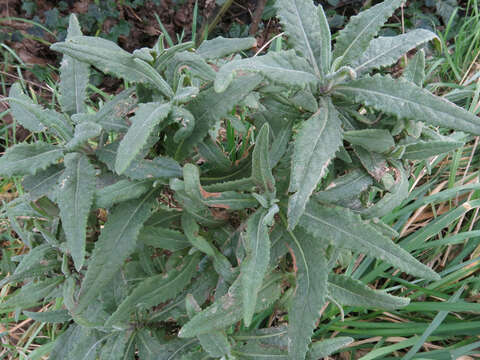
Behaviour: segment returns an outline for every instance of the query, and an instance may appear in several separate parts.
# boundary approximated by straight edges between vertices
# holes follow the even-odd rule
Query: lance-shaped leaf
[[[54,278],[48,278],[44,280],[36,282],[31,282],[28,284],[23,286],[17,290],[5,300],[0,303],[0,311],[3,311],[7,309],[22,308],[27,308],[35,306],[38,302],[52,293],[58,285],[64,280],[63,277],[58,276]]]
[[[48,116],[45,110],[39,105],[33,103],[30,98],[23,93],[21,85],[17,82],[11,86],[9,94],[10,101],[9,102],[11,112],[16,121],[25,128],[33,132],[43,131],[47,129],[41,121],[43,116]]]
[[[204,190],[200,183],[200,176],[198,167],[192,164],[186,164],[183,169],[183,175],[185,182],[185,191],[188,196],[202,207],[206,206],[216,208],[230,210],[238,210],[251,207],[255,207],[258,203],[250,194],[241,194],[233,191],[217,192],[208,192]]]
[[[43,244],[33,248],[26,254],[21,256],[21,260],[15,269],[12,275],[17,275],[27,271],[34,267],[40,263],[44,263],[48,261],[47,256],[52,254],[53,248],[48,244]]]
[[[415,55],[412,59],[410,59],[402,75],[403,78],[416,84],[417,86],[422,87],[425,77],[425,53],[423,49],[420,49]]]
[[[250,49],[258,44],[254,37],[242,38],[226,38],[219,36],[213,39],[204,41],[197,50],[197,54],[201,56],[206,59],[213,59],[222,58],[230,54]]]
[[[159,71],[163,71],[167,65],[171,63],[170,60],[177,54],[193,48],[196,45],[190,41],[177,44],[166,49],[163,48],[163,33],[162,38],[158,40],[157,44],[158,44],[161,49],[157,52],[159,53],[154,63],[154,68]]]
[[[480,119],[471,113],[442,98],[437,97],[425,90],[408,81],[402,80],[396,80],[388,76],[377,75],[373,77],[367,77],[336,86],[335,92],[348,98],[365,104],[383,112],[394,115],[399,118],[410,119],[448,128],[459,130],[479,135],[480,133]]]
[[[125,201],[138,198],[152,188],[152,180],[131,181],[126,178],[115,183],[96,190],[95,195],[95,206],[98,208],[109,208],[115,204]]]
[[[78,315],[90,304],[120,269],[127,258],[135,249],[138,234],[145,221],[149,218],[155,199],[151,192],[139,200],[133,200],[122,203],[113,208],[103,229],[93,251],[85,277],[81,287],[79,300],[75,311]]]
[[[137,100],[133,95],[136,87],[132,87],[121,92],[105,103],[94,116],[95,116],[95,122],[101,125],[103,129],[110,131],[124,132],[128,129],[128,125],[125,119],[126,115],[131,111],[136,104]]]
[[[171,229],[165,228],[158,226],[144,226],[140,232],[138,240],[142,242],[146,245],[169,250],[173,252],[187,248],[192,245],[184,234],[178,231]]]
[[[363,54],[368,47],[371,41],[377,34],[380,29],[386,21],[401,4],[403,0],[386,0],[366,10],[361,12],[357,15],[352,17],[346,26],[338,34],[333,53],[334,63],[337,62],[337,69],[342,65],[349,65]]]
[[[16,83],[11,86],[8,99],[13,117],[25,128],[33,132],[49,130],[63,140],[68,141],[71,137],[73,133],[73,128],[66,118],[53,110],[45,109],[41,106],[33,102],[32,99],[23,93],[20,83]]]
[[[380,182],[382,178],[388,170],[388,165],[385,156],[382,155],[375,152],[369,151],[360,146],[355,146],[354,144],[353,149],[355,153],[358,157],[362,165],[369,174],[378,181]]]
[[[217,273],[230,283],[234,281],[234,275],[230,261],[209,241],[199,234],[200,228],[191,214],[185,211],[182,216],[182,227],[186,236],[191,244],[202,252],[213,258],[213,264]]]
[[[195,76],[207,81],[214,81],[216,74],[216,72],[199,54],[188,51],[178,53],[174,57],[175,67],[176,71],[180,71],[180,67],[181,68],[187,67],[191,73]]]
[[[268,225],[272,222],[275,212],[270,212],[262,209],[256,211],[247,221],[246,235],[244,239],[245,242],[246,256],[241,265],[242,296],[243,298],[243,318],[246,326],[250,326],[256,307],[258,295],[268,268],[270,257],[270,240],[268,230]]]
[[[62,323],[70,321],[72,319],[67,310],[54,310],[52,311],[38,312],[22,311],[26,316],[38,322],[53,323]]]
[[[59,336],[55,341],[53,350],[49,353],[49,360],[77,359],[88,360],[96,360],[97,350],[96,344],[100,335],[97,330],[75,324],[71,324],[66,331]]]
[[[242,59],[228,62],[220,68],[215,79],[215,91],[222,92],[226,90],[235,77],[237,73],[250,72],[259,73],[273,82],[291,87],[293,86],[303,88],[307,85],[313,85],[317,83],[318,79],[311,71],[309,64],[302,58],[296,55],[294,51],[290,51],[270,52],[265,55],[256,57]]]
[[[60,176],[64,170],[64,166],[60,165],[51,165],[47,169],[40,171],[35,175],[31,175],[25,176],[22,182],[23,189],[28,193],[29,198],[33,201],[37,200],[44,195],[51,196],[56,188],[57,183]]]
[[[60,71],[60,81],[59,88],[60,94],[59,101],[63,111],[71,114],[74,113],[81,113],[85,111],[85,105],[84,101],[86,97],[86,89],[89,79],[89,65],[79,61],[67,55],[65,55],[62,60]],[[66,39],[70,39],[73,37],[82,35],[81,29],[75,14],[70,14],[69,23]]]
[[[295,140],[294,151],[292,158],[291,173],[289,191],[295,193],[289,197],[288,212],[288,218],[289,228],[293,229],[295,227],[303,213],[308,200],[322,177],[325,175],[325,171],[329,163],[342,143],[342,136],[339,117],[336,110],[331,101],[322,99],[322,105],[317,112],[303,124]]]
[[[405,150],[401,158],[415,160],[420,160],[428,158],[437,155],[452,151],[459,148],[465,144],[463,142],[453,141],[434,140],[426,142],[421,141],[405,145]]]
[[[170,104],[152,103],[140,104],[135,116],[131,118],[132,124],[127,133],[121,141],[117,151],[115,166],[115,170],[119,175],[126,171],[132,162],[143,149],[152,133],[161,122],[167,118],[171,108]]]
[[[166,178],[179,177],[182,173],[182,169],[176,161],[167,157],[158,156],[152,160],[138,158],[132,161],[129,167],[125,170],[124,175],[133,180],[139,180],[161,178]],[[109,170],[115,171],[115,160],[117,156],[117,150],[120,143],[116,142],[107,145],[102,148],[97,150],[96,154],[99,160],[106,164]]]
[[[176,132],[173,139],[175,143],[178,143],[186,138],[191,135],[195,126],[195,118],[192,113],[187,110],[183,107],[173,106],[169,115],[173,120],[175,122],[179,124],[179,128]]]
[[[350,143],[355,145],[359,145],[368,150],[381,153],[386,152],[390,150],[394,147],[395,143],[393,138],[389,131],[384,129],[365,129],[361,130],[352,130],[344,132],[344,139]]]
[[[12,147],[8,148],[4,155],[0,158],[0,174],[4,176],[23,175],[31,174],[34,175],[40,170],[45,170],[50,165],[58,161],[64,154],[61,147],[39,141],[31,144],[25,143],[15,145]]]
[[[192,360],[201,358],[204,354],[196,354],[197,356],[193,358],[187,357],[192,347],[197,347],[199,342],[182,339],[175,339],[168,341],[160,341],[160,340],[156,333],[147,328],[144,328],[137,331],[135,336],[136,340],[136,345],[138,349],[138,358],[142,360]],[[130,358],[134,357],[133,351]]]
[[[224,331],[216,331],[211,333],[197,336],[202,347],[211,357],[218,358],[224,356],[230,355],[231,350],[231,346],[226,335]],[[185,299],[187,313],[190,318],[194,316],[197,313],[201,312],[201,308],[192,294],[188,294]]]
[[[221,330],[241,320],[243,313],[243,303],[241,291],[241,275],[232,285],[228,290],[227,294],[218,299],[211,305],[196,315],[187,323],[183,326],[178,335],[182,338],[194,337],[200,335],[209,333],[216,330]],[[259,312],[268,308],[277,300],[280,295],[279,279],[276,275],[266,279],[258,296],[255,312]]]
[[[122,78],[135,83],[149,83],[169,98],[173,97],[173,91],[165,80],[161,77],[159,73],[146,62],[127,52],[113,42],[99,37],[80,36],[76,36],[68,39],[64,42],[56,43],[51,46],[52,50],[61,52],[82,62],[88,63],[96,67],[102,71]]]
[[[318,192],[314,196],[316,200],[326,203],[334,203],[339,205],[357,196],[368,188],[373,182],[372,177],[365,172],[359,169],[354,169],[354,170],[346,174],[335,179],[326,190]]]
[[[267,122],[262,127],[259,132],[253,153],[252,164],[252,179],[256,185],[260,187],[271,199],[275,198],[276,189],[275,188],[275,180],[271,170],[271,166],[269,148],[269,126]]]
[[[65,156],[65,170],[59,180],[59,185],[56,197],[60,211],[60,215],[65,233],[67,247],[74,261],[75,268],[80,272],[84,262],[85,252],[86,233],[87,221],[93,201],[93,197],[95,192],[95,168],[91,165],[86,156],[79,153],[70,153]]]
[[[337,246],[365,253],[385,261],[407,273],[428,279],[436,280],[440,279],[439,275],[429,268],[421,263],[402,248],[380,233],[372,226],[364,221],[357,215],[347,208],[323,206],[311,200],[308,205],[303,217],[300,220],[300,226],[306,230],[309,234],[316,238],[331,241]]]
[[[428,30],[422,29],[416,29],[407,33],[396,36],[386,37],[379,37],[371,41],[369,46],[362,56],[356,61],[352,63],[352,66],[357,73],[365,72],[370,70],[392,65],[404,54],[422,44],[437,38],[436,34]]]
[[[276,134],[269,153],[270,164],[270,168],[274,168],[280,161],[284,156],[288,149],[288,146],[291,138],[292,132],[292,122],[288,121],[282,129]]]
[[[392,165],[395,167],[396,171],[395,170],[396,176],[395,183],[390,190],[390,192],[386,194],[374,205],[362,211],[362,216],[369,218],[377,217],[381,217],[391,212],[404,201],[407,197],[409,193],[409,184],[408,177],[404,170],[402,165],[392,160]]]
[[[348,345],[354,341],[354,339],[349,337],[336,337],[334,338],[326,339],[319,341],[314,342],[311,347],[309,352],[307,355],[307,360],[316,360],[324,358],[330,355]]]
[[[111,360],[124,359],[128,358],[126,350],[127,344],[130,338],[130,331],[121,331],[112,334],[107,340],[103,346],[101,350],[100,359],[105,360]]]
[[[182,227],[188,239],[191,244],[202,252],[208,255],[208,256],[215,257],[217,251],[211,243],[207,241],[204,237],[199,235],[200,229],[193,216],[186,212],[184,212],[182,216]]]
[[[192,148],[206,137],[210,128],[214,126],[216,122],[220,121],[234,106],[240,102],[262,81],[262,76],[254,75],[238,77],[223,93],[219,94],[212,88],[202,91],[196,99],[187,105],[187,110],[196,115],[195,120],[195,127],[192,134],[182,142],[177,150],[178,157],[185,157]]]
[[[191,281],[196,272],[196,269],[200,259],[200,254],[196,254],[186,259],[184,263],[180,269],[175,268],[166,273],[155,275],[147,278],[139,283],[128,297],[124,299],[117,309],[105,323],[107,327],[121,324],[128,319],[131,313],[138,309],[148,309],[161,303],[173,298],[183,290]]]
[[[350,277],[336,274],[329,274],[328,279],[328,294],[341,305],[366,307],[392,310],[404,307],[409,304],[410,299],[390,295],[383,291],[374,290],[363,283]]]
[[[74,136],[65,146],[69,149],[74,149],[80,146],[85,144],[88,140],[96,137],[100,135],[102,131],[101,125],[91,121],[84,121],[79,124],[75,127]]]
[[[264,360],[288,360],[289,358],[287,351],[282,349],[277,346],[270,344],[266,344],[256,341],[242,341],[237,343],[233,349],[233,353],[237,356],[238,359],[243,360],[261,359]]]
[[[292,300],[289,310],[289,324],[288,328],[289,344],[288,348],[289,354],[291,360],[304,360],[307,352],[319,313],[325,302],[325,298],[327,293],[327,280],[328,270],[325,252],[324,251],[324,244],[305,232],[297,229],[288,240],[290,246],[293,251],[294,260],[296,265],[296,282],[295,295]]]
[[[330,46],[330,34],[323,18],[319,16],[318,11],[312,0],[280,0],[275,3],[277,10],[277,14],[291,43],[296,51],[306,57],[308,61],[313,68],[315,73],[319,77],[326,73],[329,69],[329,63],[322,63],[322,60],[329,58],[323,53],[329,50]]]
[[[210,138],[206,138],[205,140],[198,144],[197,148],[200,156],[205,159],[205,163],[201,165],[203,169],[206,165],[208,170],[209,169],[216,172],[229,173],[232,168],[232,163],[223,150],[219,147],[217,143]]]

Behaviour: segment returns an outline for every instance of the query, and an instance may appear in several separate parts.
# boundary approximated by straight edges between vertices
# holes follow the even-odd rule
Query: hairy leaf
[[[42,117],[48,116],[48,112],[41,107],[40,105],[34,104],[28,96],[24,94],[20,83],[16,82],[10,87],[9,98],[13,100],[9,101],[11,112],[16,121],[25,128],[33,132],[37,132],[46,130],[46,126],[41,121]]]
[[[197,49],[197,53],[201,56],[206,59],[213,59],[222,58],[230,54],[250,49],[258,44],[254,37],[242,38],[226,38],[219,36],[213,39],[203,41],[199,48]]]
[[[380,182],[382,178],[388,170],[388,165],[385,156],[382,155],[375,152],[369,151],[360,146],[353,145],[353,149],[355,153],[358,157],[362,165],[369,174],[375,179]]]
[[[381,217],[391,212],[405,200],[409,194],[409,183],[407,175],[401,164],[391,161],[395,168],[397,177],[395,180],[395,183],[390,190],[390,192],[386,194],[377,202],[372,206],[362,211],[362,215],[368,218]]]
[[[118,148],[115,165],[115,169],[118,174],[124,173],[144,147],[153,131],[161,122],[167,118],[171,108],[170,104],[152,103],[148,103],[144,104],[141,104],[136,112],[135,116],[131,118],[132,124],[127,133],[121,141]]]
[[[203,349],[212,357],[220,357],[229,355],[231,351],[231,346],[226,335],[223,331],[216,331],[209,334],[199,335],[198,338]],[[188,294],[185,299],[186,299],[186,306],[187,312],[190,318],[192,317],[197,313],[201,312],[201,309],[197,302],[192,294]]]
[[[163,48],[163,38],[159,38],[157,44],[161,46],[161,49],[158,56],[155,60],[154,64],[154,68],[159,71],[163,71],[168,64],[169,66],[171,59],[179,53],[191,49],[196,45],[191,41],[179,43],[166,49]]]
[[[55,278],[49,278],[36,282],[31,282],[27,285],[23,285],[21,288],[16,291],[4,301],[0,305],[0,311],[11,308],[27,308],[35,306],[41,300],[45,297],[49,295],[64,279],[61,277],[57,277]]]
[[[226,90],[233,80],[237,73],[250,72],[261,74],[273,82],[291,87],[294,86],[303,88],[307,85],[315,85],[319,79],[312,73],[308,64],[304,59],[296,55],[294,51],[290,51],[270,52],[262,56],[237,60],[229,62],[222,66],[218,72],[215,79],[215,91],[220,93]]]
[[[394,147],[395,143],[393,138],[388,130],[382,129],[365,129],[363,130],[352,130],[344,132],[344,139],[350,143],[355,145],[359,145],[363,147],[368,150],[381,153],[386,152],[390,150]]]
[[[59,185],[56,197],[60,210],[60,215],[67,240],[66,244],[74,262],[75,267],[79,273],[84,263],[85,253],[86,233],[87,221],[93,201],[93,197],[95,192],[95,170],[86,156],[79,153],[70,153],[65,156],[65,170],[59,180]]]
[[[24,189],[28,194],[29,198],[34,201],[45,195],[51,196],[55,189],[58,182],[60,176],[64,170],[64,166],[60,165],[52,165],[43,170],[38,171],[35,175],[31,175],[25,176],[23,180],[22,185]]]
[[[191,247],[191,243],[190,243],[185,235],[178,231],[171,229],[164,228],[159,226],[144,226],[140,232],[138,239],[145,244],[151,246],[158,248],[166,249],[172,251],[176,251]]]
[[[67,322],[71,320],[71,316],[69,314],[67,310],[51,310],[53,311],[38,312],[22,311],[27,317],[31,318],[35,321],[39,322],[52,323],[62,323]]]
[[[98,347],[97,349],[98,334],[96,330],[74,324],[74,325],[69,326],[69,328],[56,339],[54,348],[49,356],[49,360],[79,359],[84,360],[95,360],[96,358]]]
[[[292,158],[290,183],[289,188],[289,192],[295,193],[289,198],[288,211],[288,216],[289,228],[293,229],[297,224],[303,213],[310,196],[325,173],[326,168],[336,152],[342,143],[342,135],[337,112],[330,100],[322,100],[322,105],[317,112],[309,119],[305,121],[295,140],[294,151]]]
[[[289,345],[288,349],[289,353],[289,358],[293,360],[303,360],[308,350],[308,346],[317,320],[321,309],[325,302],[325,298],[327,291],[327,279],[328,271],[326,257],[322,243],[303,231],[296,230],[288,241],[293,252],[294,259],[296,266],[296,282],[295,295],[292,300],[289,310],[289,324],[288,329]]]
[[[357,73],[364,72],[382,67],[389,66],[395,63],[400,57],[416,47],[422,44],[437,38],[437,36],[431,31],[423,29],[415,29],[405,34],[389,37],[380,37],[373,39],[363,55],[356,61],[352,63],[352,66]]]
[[[178,155],[186,156],[191,149],[206,137],[211,127],[223,117],[238,103],[254,89],[261,81],[262,77],[258,75],[252,75],[239,77],[221,94],[217,94],[213,88],[202,91],[197,98],[186,107],[193,114],[197,114],[195,117],[195,127],[192,134],[180,144],[177,150]]]
[[[104,129],[108,131],[116,131],[125,132],[128,128],[128,124],[124,117],[131,111],[136,104],[136,98],[133,96],[135,87],[131,87],[122,91],[104,104],[95,115],[95,121]]]
[[[175,54],[174,59],[176,67],[176,71],[179,71],[180,68],[188,68],[191,73],[195,76],[207,81],[212,81],[215,79],[216,73],[212,66],[207,63],[204,58],[197,54],[191,52],[186,51]]]
[[[103,229],[93,251],[86,274],[81,287],[79,300],[75,312],[79,314],[86,309],[89,305],[120,269],[128,256],[134,251],[138,234],[141,228],[150,215],[154,200],[151,192],[139,200],[133,200],[122,203],[113,208]]]
[[[327,73],[329,64],[321,63],[326,57],[324,53],[329,47],[330,33],[324,33],[328,28],[325,24],[324,19],[318,16],[317,9],[311,0],[280,0],[275,3],[277,10],[277,14],[291,43],[296,51],[304,56],[313,68],[315,73],[319,77]]]
[[[453,141],[436,140],[425,142],[421,141],[405,145],[405,150],[401,158],[415,160],[420,160],[428,158],[437,155],[452,151],[459,148],[465,144],[463,142]]]
[[[416,84],[417,86],[422,87],[425,77],[425,53],[423,49],[420,49],[415,55],[412,59],[410,59],[402,75],[403,78]]]
[[[246,326],[250,326],[254,314],[257,301],[257,297],[262,285],[264,278],[266,274],[270,258],[270,240],[268,232],[268,223],[272,221],[272,215],[268,217],[266,210],[257,210],[247,221],[246,235],[244,239],[245,243],[246,257],[243,261],[240,269],[242,276],[243,318]]]
[[[360,217],[347,208],[323,206],[311,201],[308,205],[304,215],[300,221],[300,226],[313,236],[320,239],[325,239],[342,248],[350,249],[365,253],[385,261],[410,274],[415,275],[429,279],[435,280],[440,278],[434,271],[417,260],[405,250],[377,231],[374,227],[363,221]]]
[[[333,57],[337,63],[337,69],[342,65],[349,65],[363,55],[372,40],[386,21],[401,4],[403,0],[386,0],[370,8],[351,18],[347,25],[343,29],[339,31],[335,46],[333,53]]]
[[[410,299],[390,295],[385,292],[374,290],[361,282],[352,278],[343,275],[329,274],[328,279],[328,292],[330,296],[342,305],[368,307],[392,310],[403,307],[409,304]]]
[[[99,208],[109,208],[114,205],[121,202],[136,199],[151,189],[153,182],[150,180],[132,181],[124,179],[95,191],[95,206]]]
[[[113,42],[99,37],[80,36],[76,36],[68,39],[64,42],[56,43],[51,46],[52,50],[61,52],[82,62],[88,63],[107,73],[118,76],[128,81],[136,83],[147,83],[152,85],[169,98],[173,97],[173,91],[165,80],[149,64],[142,60],[127,52]]]
[[[270,360],[288,360],[289,358],[286,350],[284,350],[274,345],[259,343],[261,342],[248,341],[246,342],[239,342],[234,348],[234,354],[241,360],[251,360],[255,359]]]
[[[237,278],[228,291],[227,294],[218,299],[210,306],[194,316],[190,321],[183,326],[178,335],[179,337],[184,338],[193,337],[211,332],[217,330],[221,330],[241,320],[243,315],[243,303],[241,291],[241,278]],[[259,312],[265,310],[277,300],[280,295],[280,289],[278,281],[274,276],[273,279],[266,279],[258,296],[255,312]]]
[[[410,119],[448,128],[464,131],[479,135],[480,133],[480,119],[471,113],[444,99],[435,96],[429,92],[416,86],[411,82],[399,80],[395,80],[388,76],[377,75],[373,77],[367,77],[336,86],[335,92],[350,99],[354,99],[383,112],[397,116],[399,118]]]
[[[84,101],[86,97],[86,89],[89,78],[89,65],[81,62],[67,55],[65,55],[62,60],[60,71],[60,81],[59,88],[60,94],[59,101],[63,111],[71,114],[84,112],[86,107]],[[73,37],[82,35],[81,29],[75,14],[71,14],[69,20],[69,24],[67,32],[67,39],[71,39]]]
[[[121,331],[116,333],[109,337],[103,346],[101,350],[100,357],[101,360],[117,360],[121,359],[122,360],[126,359],[127,354],[125,350],[130,337],[130,332],[125,332]]]
[[[368,188],[373,182],[372,177],[365,172],[359,169],[354,169],[354,170],[342,176],[335,179],[326,190],[318,192],[314,196],[316,200],[326,203],[334,203],[340,205],[347,200],[357,196]]]
[[[240,194],[234,191],[216,192],[208,192],[204,190],[200,183],[200,175],[198,169],[198,167],[192,164],[186,164],[183,169],[183,175],[185,182],[185,191],[187,195],[201,207],[209,207],[230,210],[238,210],[251,207],[255,207],[257,205],[257,201],[249,194]]]
[[[189,350],[193,346],[198,346],[198,342],[184,339],[176,339],[168,341],[161,341],[155,333],[155,332],[150,333],[149,329],[145,328],[138,331],[136,337],[136,343],[138,350],[138,354],[139,360],[183,360]],[[187,358],[187,360],[191,360],[191,358]],[[131,357],[134,357],[133,353]]]
[[[23,93],[20,83],[16,83],[11,86],[8,100],[14,118],[25,128],[33,132],[48,130],[62,139],[62,140],[67,141],[72,137],[73,132],[73,128],[69,121],[63,116],[53,110],[45,109],[41,106],[33,102],[32,99]]]
[[[133,180],[140,180],[151,179],[179,177],[182,173],[182,170],[179,164],[174,160],[168,157],[158,156],[152,160],[144,159],[138,159],[133,160],[129,167],[125,170],[124,175]],[[117,150],[120,143],[114,142],[96,151],[99,160],[106,164],[111,171],[115,171],[115,160],[117,156]]]
[[[79,124],[75,127],[74,136],[65,146],[69,149],[74,149],[80,146],[85,144],[88,140],[96,137],[101,134],[102,128],[100,124],[90,121],[84,121]]]
[[[136,308],[143,309],[148,309],[172,298],[178,294],[188,285],[195,274],[198,263],[200,258],[199,253],[186,259],[181,269],[171,269],[168,273],[155,275],[148,278],[140,282],[126,299],[124,299],[117,309],[106,322],[107,327],[121,324],[128,319],[130,315]]]
[[[38,141],[32,144],[24,143],[18,144],[8,148],[4,155],[0,159],[0,174],[4,176],[23,175],[31,174],[34,175],[41,170],[45,170],[48,166],[57,162],[64,155],[62,148],[51,144]]]
[[[307,356],[307,360],[315,360],[327,357],[328,356],[348,345],[354,341],[354,339],[349,337],[336,337],[334,338],[326,339],[319,341],[313,343]]]
[[[253,152],[252,165],[252,179],[255,183],[255,184],[261,188],[263,192],[267,193],[271,199],[275,198],[276,189],[275,188],[275,180],[272,173],[269,155],[269,128],[268,123],[262,126],[257,137],[257,141]]]

